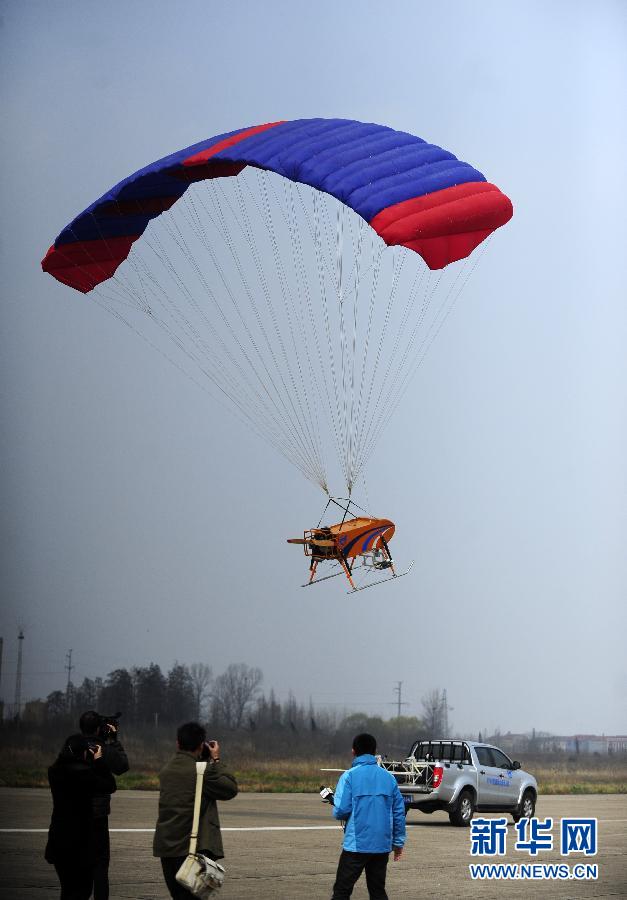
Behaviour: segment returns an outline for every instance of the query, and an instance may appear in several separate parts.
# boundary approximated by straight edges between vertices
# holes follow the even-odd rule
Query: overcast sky
[[[64,656],[72,647],[75,682],[137,664],[206,661],[218,672],[234,661],[262,668],[265,688],[325,707],[393,714],[396,682],[402,681],[405,714],[420,714],[420,698],[433,688],[447,688],[454,731],[475,734],[477,730],[627,733],[625,615],[627,588],[627,285],[626,170],[627,8],[623,2],[357,2],[171,2],[3,2],[0,55],[3,113],[2,228],[2,635],[5,639],[1,694],[13,702],[18,627],[25,628],[23,700],[65,687]],[[367,473],[368,508],[398,524],[393,550],[401,568],[416,560],[409,577],[350,597],[337,579],[304,592],[305,559],[284,540],[317,523],[325,499],[302,475],[97,305],[41,272],[40,259],[64,225],[113,184],[154,159],[215,134],[264,122],[314,116],[355,118],[413,132],[473,163],[514,200],[514,219],[495,234],[483,262],[443,329],[379,445]]]

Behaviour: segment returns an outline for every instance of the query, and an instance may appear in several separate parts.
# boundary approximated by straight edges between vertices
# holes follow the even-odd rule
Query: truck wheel
[[[526,790],[517,809],[512,814],[513,820],[516,824],[522,818],[533,818],[535,811],[535,805],[536,801],[534,793],[530,790]]]
[[[449,813],[449,819],[452,825],[460,827],[468,827],[473,816],[474,812],[474,800],[472,792],[468,790],[463,790],[460,794],[454,808]]]

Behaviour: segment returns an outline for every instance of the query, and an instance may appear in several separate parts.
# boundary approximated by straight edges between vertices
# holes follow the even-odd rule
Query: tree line
[[[165,673],[158,664],[115,669],[104,678],[86,678],[78,685],[69,684],[66,691],[54,690],[45,700],[28,703],[24,712],[24,721],[61,725],[76,720],[83,710],[94,709],[105,715],[122,714],[124,731],[144,732],[148,729],[175,726],[186,720],[197,720],[207,724],[215,733],[236,732],[245,737],[249,748],[298,751],[344,752],[354,734],[360,731],[369,731],[377,736],[381,747],[391,751],[407,751],[414,740],[432,736],[441,736],[446,714],[446,695],[444,691],[432,690],[422,698],[423,717],[399,716],[387,720],[361,712],[342,712],[299,703],[291,693],[280,701],[273,690],[262,692],[263,673],[260,669],[241,663],[230,664],[222,673],[215,675],[211,667],[205,663],[182,664],[177,662]]]
[[[222,674],[214,677],[211,667],[204,663],[182,664],[176,662],[166,674],[158,664],[151,663],[147,666],[115,669],[104,678],[85,678],[80,685],[69,684],[66,691],[55,690],[45,699],[45,718],[49,720],[67,716],[88,709],[96,709],[107,716],[121,712],[125,722],[140,725],[181,722],[186,720],[211,721],[231,729],[241,728],[252,705],[259,700],[259,690],[263,677],[261,670],[242,664],[230,664]]]

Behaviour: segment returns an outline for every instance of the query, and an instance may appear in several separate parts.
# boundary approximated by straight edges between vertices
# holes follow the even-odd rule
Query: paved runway
[[[414,811],[409,814],[407,850],[401,862],[390,864],[388,883],[390,900],[397,898],[546,898],[627,898],[627,797],[623,795],[566,796],[542,797],[536,814],[542,818],[553,817],[555,849],[532,856],[514,848],[516,833],[509,818],[507,855],[495,861],[520,864],[536,863],[598,864],[598,881],[552,880],[522,880],[472,881],[468,863],[487,861],[470,855],[470,831],[451,827],[444,813],[427,816]],[[315,794],[242,794],[231,802],[220,804],[226,856],[227,879],[220,900],[329,900],[343,833],[334,826],[329,809]],[[5,900],[51,900],[59,896],[55,872],[42,858],[51,806],[49,791],[0,788],[0,896]],[[152,832],[156,816],[157,793],[130,791],[113,796],[112,831],[111,900],[168,900],[158,861],[151,856]],[[559,821],[560,817],[598,817],[598,853],[594,858],[576,854],[566,857],[559,856]],[[368,898],[364,883],[360,882],[353,893],[355,900]]]

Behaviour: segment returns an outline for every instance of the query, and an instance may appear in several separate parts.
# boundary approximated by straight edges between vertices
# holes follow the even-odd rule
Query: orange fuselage
[[[359,555],[383,547],[383,541],[389,543],[395,531],[394,523],[387,519],[364,517],[357,517],[328,527],[312,529],[304,533],[305,553],[321,559],[338,558],[351,559]]]

